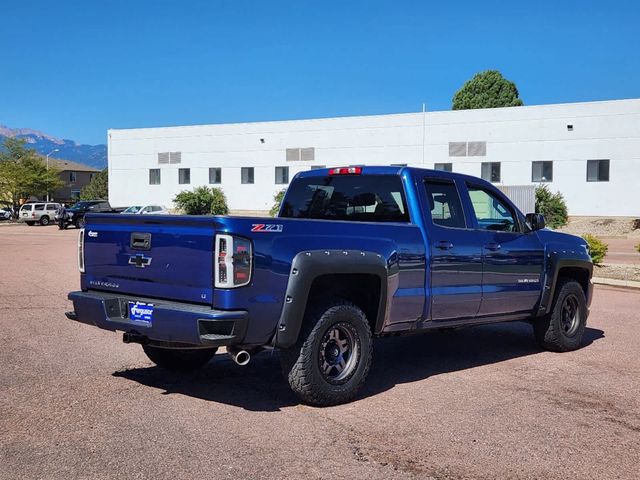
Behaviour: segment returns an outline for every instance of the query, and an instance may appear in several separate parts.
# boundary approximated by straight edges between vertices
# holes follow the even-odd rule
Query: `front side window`
[[[481,166],[481,177],[482,179],[493,183],[497,183],[501,182],[501,166],[500,162],[483,162]]]
[[[434,165],[434,169],[437,170],[441,171],[452,172],[452,163],[435,163]]]
[[[179,184],[190,184],[190,169],[188,168],[181,168],[178,170],[179,174]]]
[[[289,186],[280,217],[379,222],[410,222],[401,179],[396,175],[335,175],[333,176],[298,178]]]
[[[209,168],[209,184],[221,184],[221,168],[217,168],[216,167],[212,168]]]
[[[467,185],[472,205],[477,221],[479,229],[484,230],[514,232],[518,231],[518,224],[512,209],[493,193],[482,188],[471,185]]]
[[[532,164],[532,182],[551,182],[553,179],[553,161],[533,161]]]
[[[432,221],[435,225],[452,228],[465,228],[466,226],[464,215],[460,199],[455,183],[447,180],[426,180],[425,185],[426,193],[429,204]]]
[[[275,183],[278,184],[288,184],[289,182],[289,167],[275,167]]]
[[[587,182],[609,182],[609,176],[610,160],[587,160]]]
[[[254,167],[242,167],[241,170],[241,183],[244,184],[254,184]]]
[[[159,185],[161,182],[161,170],[159,169],[149,169],[149,184],[152,185]]]

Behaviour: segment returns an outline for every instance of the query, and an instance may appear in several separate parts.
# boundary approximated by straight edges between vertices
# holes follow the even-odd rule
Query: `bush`
[[[587,242],[592,260],[595,265],[600,264],[604,258],[608,250],[608,245],[593,235],[589,234],[586,234],[582,236]]]
[[[205,215],[209,214],[220,215],[224,215],[228,214],[228,208],[226,198],[222,190],[218,188],[209,188],[205,186],[200,186],[191,191],[183,191],[177,194],[173,200],[176,207],[188,215]]]
[[[563,196],[560,192],[553,193],[548,189],[547,185],[539,185],[535,191],[536,203],[535,207],[536,213],[544,214],[546,224],[552,228],[557,228],[566,225],[568,221],[568,213],[566,203]]]
[[[272,207],[269,212],[270,217],[275,217],[279,212],[282,201],[283,201],[286,190],[287,189],[283,189],[279,191],[273,196],[274,203]]]

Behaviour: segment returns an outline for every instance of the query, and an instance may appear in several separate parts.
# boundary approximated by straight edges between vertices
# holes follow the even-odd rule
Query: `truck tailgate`
[[[82,277],[82,289],[113,291],[126,294],[163,298],[195,303],[211,304],[213,300],[213,252],[216,221],[210,217],[158,216],[152,217],[99,214],[88,215],[84,233],[84,257],[85,273]]]

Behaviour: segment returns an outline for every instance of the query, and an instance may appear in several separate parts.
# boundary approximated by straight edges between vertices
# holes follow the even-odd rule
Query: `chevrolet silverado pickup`
[[[488,182],[462,174],[407,167],[366,166],[311,170],[297,174],[288,188],[277,218],[257,218],[222,216],[132,216],[88,213],[77,243],[81,290],[68,294],[74,309],[66,314],[69,319],[113,331],[122,331],[125,343],[138,343],[159,368],[188,371],[205,365],[222,345],[238,365],[247,364],[253,354],[265,349],[279,349],[284,378],[303,401],[313,405],[333,405],[351,400],[366,379],[373,355],[373,338],[504,321],[528,321],[541,348],[557,352],[578,349],[584,334],[592,293],[592,261],[584,239],[546,229],[542,214],[522,214],[504,194]]]

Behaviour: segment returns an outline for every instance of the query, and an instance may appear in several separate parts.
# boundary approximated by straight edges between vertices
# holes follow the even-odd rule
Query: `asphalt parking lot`
[[[535,344],[529,326],[520,322],[377,341],[368,384],[354,403],[320,410],[299,404],[280,375],[277,354],[261,353],[246,367],[239,367],[221,353],[201,372],[185,375],[169,374],[154,367],[137,345],[124,345],[119,335],[66,320],[67,292],[78,287],[75,230],[59,231],[54,227],[17,227],[0,228],[2,255],[0,291],[0,479],[141,478],[160,479],[207,478],[418,478],[457,479],[461,478],[640,479],[640,319],[640,291],[597,286],[583,349],[567,354],[543,353]]]

